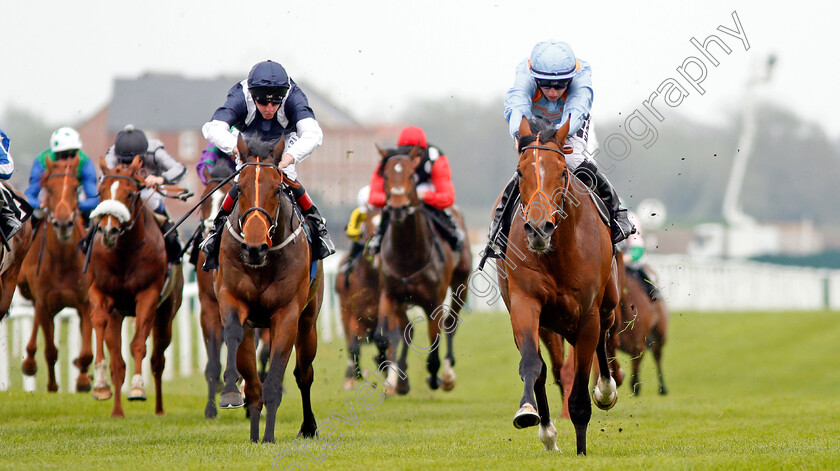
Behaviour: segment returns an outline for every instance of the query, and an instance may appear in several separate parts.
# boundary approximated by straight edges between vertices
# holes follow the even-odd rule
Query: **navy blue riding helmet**
[[[284,68],[279,64],[270,60],[266,60],[253,66],[248,76],[247,83],[249,91],[256,101],[261,102],[261,104],[271,103],[280,104],[290,88],[290,79]]]

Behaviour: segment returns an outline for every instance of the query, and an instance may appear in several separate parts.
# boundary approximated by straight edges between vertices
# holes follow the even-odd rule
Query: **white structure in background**
[[[688,247],[688,253],[696,257],[707,258],[711,257],[744,258],[765,254],[780,252],[780,237],[778,228],[759,224],[750,216],[743,212],[740,200],[748,162],[754,148],[756,129],[756,120],[754,102],[755,87],[769,81],[776,56],[771,55],[767,60],[759,64],[760,70],[756,71],[745,86],[742,131],[733,160],[732,168],[725,192],[722,210],[725,225],[712,223],[699,225],[695,230],[694,236]]]

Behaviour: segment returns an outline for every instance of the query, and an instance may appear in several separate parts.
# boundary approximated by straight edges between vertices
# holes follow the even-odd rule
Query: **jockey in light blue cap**
[[[550,40],[535,44],[529,58],[524,60],[517,66],[514,83],[504,97],[505,118],[508,122],[510,135],[517,140],[521,122],[539,116],[552,122],[558,129],[568,118],[569,131],[565,146],[572,146],[573,152],[565,157],[568,168],[592,188],[609,208],[611,222],[610,227],[613,244],[618,243],[634,232],[634,227],[627,217],[625,209],[621,209],[619,197],[610,183],[597,167],[595,161],[585,157],[597,148],[597,141],[590,125],[590,111],[594,94],[592,87],[590,66],[587,62],[577,59],[568,43]],[[487,257],[499,258],[504,256],[510,223],[519,195],[518,178],[515,173],[506,186],[490,227],[489,239],[480,267]]]

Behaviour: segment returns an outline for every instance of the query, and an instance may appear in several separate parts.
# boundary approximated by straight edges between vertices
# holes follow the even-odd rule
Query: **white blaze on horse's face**
[[[394,170],[399,173],[402,173],[403,170],[402,163],[398,163],[394,166]]]

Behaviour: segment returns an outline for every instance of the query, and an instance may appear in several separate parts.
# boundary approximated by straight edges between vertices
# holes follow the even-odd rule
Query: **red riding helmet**
[[[428,146],[425,134],[422,128],[415,126],[407,126],[401,131],[398,139],[397,146],[413,146],[418,145],[426,150]]]

